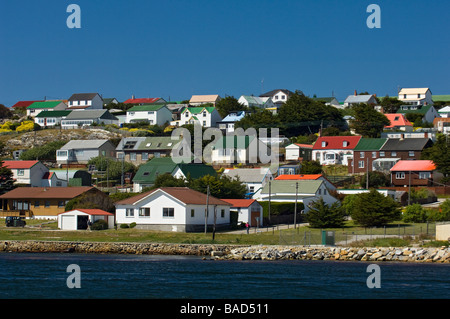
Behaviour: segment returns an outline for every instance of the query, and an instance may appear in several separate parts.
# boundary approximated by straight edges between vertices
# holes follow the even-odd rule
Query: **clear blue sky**
[[[434,94],[450,94],[450,0],[369,0],[318,0],[268,1],[232,0],[222,1],[208,0],[162,1],[140,0],[124,1],[64,0],[20,1],[0,0],[0,103],[10,106],[19,100],[62,98],[67,99],[74,93],[98,92],[105,97],[115,97],[121,101],[131,97],[161,97],[173,100],[189,99],[192,94],[213,94],[239,96],[243,94],[259,95],[263,91],[281,88],[303,91],[306,95],[331,96],[332,92],[341,101],[355,90],[385,95],[396,95],[398,87],[430,87]],[[377,3],[381,9],[381,29],[369,29],[366,25],[367,5]],[[66,8],[73,2],[81,7],[81,29],[69,29],[66,24],[67,16]]]

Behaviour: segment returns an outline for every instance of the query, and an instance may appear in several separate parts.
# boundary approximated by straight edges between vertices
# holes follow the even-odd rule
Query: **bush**
[[[329,206],[324,202],[323,198],[318,199],[320,200],[314,202],[310,205],[310,209],[306,215],[307,220],[311,227],[316,228],[329,228],[340,227],[344,226],[346,214],[344,209],[338,201]]]
[[[92,230],[103,230],[108,229],[108,225],[106,221],[104,220],[98,220],[94,222],[91,227]]]
[[[130,223],[129,227],[132,228],[133,228],[137,225],[136,222],[131,222],[133,223]]]
[[[127,224],[120,224],[120,228],[124,229],[129,228],[129,225]]]
[[[426,222],[428,216],[427,215],[427,211],[419,204],[415,204],[407,206],[405,211],[403,214],[403,221],[406,222],[419,223]]]
[[[295,203],[291,202],[271,202],[271,214],[272,216],[277,215],[282,215],[293,214],[295,210]],[[263,208],[263,216],[268,218],[269,214],[269,204],[268,200],[260,203]],[[297,213],[300,213],[303,209],[304,211],[304,205],[302,202],[298,202],[297,205]]]

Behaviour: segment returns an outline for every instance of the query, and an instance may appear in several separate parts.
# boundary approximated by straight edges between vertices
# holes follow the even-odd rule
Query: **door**
[[[89,216],[85,216],[81,215],[83,216],[77,216],[77,229],[79,230],[83,230],[87,229],[87,224]]]
[[[76,230],[77,228],[76,220],[77,222],[77,220],[75,215],[62,215],[61,228],[67,230]]]
[[[252,211],[251,214],[251,220],[250,225],[253,227],[261,226],[260,213],[259,211]],[[259,223],[257,219],[257,218],[259,218]]]

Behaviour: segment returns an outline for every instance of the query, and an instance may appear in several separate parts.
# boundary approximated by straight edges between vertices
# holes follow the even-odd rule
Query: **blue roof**
[[[245,111],[238,111],[236,112],[232,112],[225,117],[222,121],[223,122],[236,122],[242,119],[245,115]]]

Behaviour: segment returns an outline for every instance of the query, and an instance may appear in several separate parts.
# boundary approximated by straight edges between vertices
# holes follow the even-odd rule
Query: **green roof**
[[[386,138],[361,138],[360,140],[354,149],[354,151],[364,151],[379,150],[384,144],[386,142]]]
[[[197,114],[201,113],[204,109],[208,112],[211,113],[215,110],[215,107],[203,107],[199,106],[201,107],[190,107],[186,108],[181,112],[183,113],[187,111],[187,110],[193,114]]]
[[[218,174],[217,173],[212,166],[203,164],[189,163],[181,163],[183,164],[178,164],[178,166],[186,177],[190,174],[190,177],[196,179],[202,177],[206,175],[216,176]]]
[[[235,135],[229,135],[231,136],[226,136],[222,137],[218,140],[214,146],[215,149],[230,149],[228,148],[244,149],[248,148],[250,144],[253,140],[256,137],[245,135],[241,136]]]
[[[270,184],[271,190],[270,190],[272,194],[278,194],[282,193],[289,194],[296,194],[296,188],[295,186],[298,182],[298,196],[300,197],[304,194],[315,194],[320,186],[323,182],[323,180],[273,180]],[[269,194],[269,183],[266,183],[261,192],[263,194]]]
[[[127,110],[127,112],[146,111],[157,111],[166,105],[164,104],[146,104],[144,105],[137,105]]]
[[[72,112],[71,110],[65,111],[67,110],[58,110],[54,111],[43,111],[36,115],[36,118],[47,118],[58,117],[62,117],[66,116]]]
[[[60,104],[60,103],[64,103],[61,101],[46,101],[42,102],[35,102],[26,108],[29,109],[42,109],[53,108]]]
[[[400,107],[397,112],[398,113],[406,114],[407,113],[413,113],[426,114],[431,107],[433,105],[426,105],[418,106],[417,109],[412,109],[409,107],[413,106],[414,108],[414,105],[408,105],[409,109],[407,110],[403,110],[402,108],[403,106]]]

